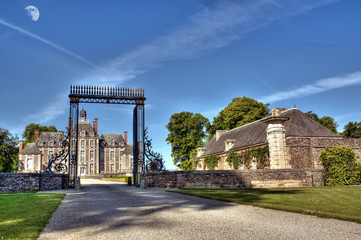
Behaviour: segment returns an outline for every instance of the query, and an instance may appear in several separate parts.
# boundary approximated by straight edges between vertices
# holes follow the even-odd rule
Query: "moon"
[[[39,18],[40,13],[38,9],[34,6],[29,6],[25,7],[26,12],[27,10],[27,15],[31,16],[33,21],[37,21]]]

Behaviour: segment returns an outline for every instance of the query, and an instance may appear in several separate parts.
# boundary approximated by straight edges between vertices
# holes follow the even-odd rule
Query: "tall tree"
[[[42,126],[39,124],[32,123],[27,125],[22,135],[23,138],[25,138],[24,145],[24,146],[28,143],[34,142],[34,134],[35,130],[39,130],[39,137],[42,132],[57,132],[57,128],[54,126]]]
[[[343,136],[347,138],[361,138],[361,122],[350,122],[344,126],[344,131],[342,133]]]
[[[18,142],[18,138],[13,136],[12,135],[8,130],[1,128],[0,129],[0,172],[12,172],[17,170],[18,160],[18,151],[19,151],[17,146]]]
[[[208,140],[212,139],[217,130],[229,130],[252,122],[261,119],[265,117],[270,113],[269,107],[268,109],[269,104],[264,104],[252,98],[243,97],[241,98],[234,98],[231,103],[222,110],[218,115],[218,116],[213,119],[213,122],[207,130],[209,135]]]
[[[338,125],[334,119],[335,118],[333,118],[329,116],[324,116],[320,118],[319,118],[317,114],[312,112],[313,111],[309,111],[305,113],[305,114],[311,118],[316,121],[330,130],[336,133],[338,133],[337,129]]]
[[[194,114],[190,112],[182,112],[173,114],[169,120],[168,124],[166,126],[169,132],[166,142],[171,144],[172,150],[171,156],[175,159],[173,159],[174,164],[178,166],[182,162],[191,159],[196,153],[197,148],[203,146],[203,140],[206,135],[205,130],[209,124],[209,120],[200,114],[196,113]]]

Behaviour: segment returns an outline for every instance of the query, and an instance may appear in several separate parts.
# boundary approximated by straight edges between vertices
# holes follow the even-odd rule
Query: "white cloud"
[[[272,94],[258,100],[265,103],[271,103],[284,100],[303,97],[331,90],[350,86],[357,85],[361,84],[361,71],[356,72],[341,76],[333,77],[316,81],[315,83],[302,86],[298,88],[287,91],[283,91]]]
[[[81,61],[84,63],[93,67],[96,67],[93,63],[78,55],[54,43],[37,35],[25,30],[25,29],[19,27],[9,23],[1,19],[0,20],[0,24],[15,30],[34,39],[39,41],[60,51],[67,54],[68,55]]]
[[[197,58],[228,45],[235,40],[239,39],[248,33],[264,26],[276,20],[295,15],[300,14],[312,9],[336,1],[332,0],[305,0],[301,1],[279,0],[260,0],[256,1],[219,1],[215,8],[209,9],[205,9],[197,14],[189,18],[187,23],[165,36],[160,37],[152,42],[139,47],[136,49],[118,57],[107,64],[83,77],[90,83],[100,83],[116,85],[133,78],[151,69],[161,66],[169,61]]]

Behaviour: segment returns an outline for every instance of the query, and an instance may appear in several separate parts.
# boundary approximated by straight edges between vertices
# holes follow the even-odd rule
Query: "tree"
[[[207,128],[209,124],[208,119],[198,113],[194,114],[190,112],[182,112],[173,114],[169,120],[169,122],[166,126],[169,132],[166,142],[171,144],[172,150],[171,156],[175,159],[173,159],[174,164],[178,166],[182,162],[191,159],[196,153],[197,148],[204,145],[203,139],[205,136],[205,128]]]
[[[39,137],[42,132],[57,132],[57,128],[54,126],[42,126],[39,124],[32,123],[27,125],[22,135],[23,138],[25,138],[24,144],[24,148],[27,143],[35,142],[34,141],[34,134],[35,130],[39,130]]]
[[[0,129],[0,172],[12,172],[17,170],[18,160],[18,154],[19,150],[17,146],[18,142],[18,138],[13,136],[12,135],[8,130],[1,128]]]
[[[214,118],[212,124],[207,130],[209,135],[208,140],[211,140],[217,130],[229,130],[234,128],[239,127],[257,120],[261,119],[265,117],[270,113],[269,107],[268,109],[269,104],[264,104],[252,98],[243,97],[241,98],[234,98],[231,103],[220,112],[217,117]]]
[[[361,122],[349,122],[348,124],[344,126],[344,131],[342,133],[343,136],[347,138],[361,138]]]
[[[330,130],[336,133],[338,133],[337,129],[338,125],[334,119],[335,118],[333,118],[329,116],[324,116],[320,118],[319,118],[317,114],[312,112],[313,111],[309,111],[305,113],[305,114],[311,118],[316,121]]]

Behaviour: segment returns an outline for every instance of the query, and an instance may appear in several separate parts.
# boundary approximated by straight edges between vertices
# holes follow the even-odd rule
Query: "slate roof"
[[[92,132],[94,135],[94,137],[98,135],[95,132],[95,131],[89,121],[85,120],[79,120],[78,124],[79,126],[79,136],[80,138],[80,133],[84,131],[85,131],[85,137],[89,137]],[[73,131],[72,129],[72,133],[73,135],[76,131],[77,127],[75,124]]]
[[[235,150],[258,145],[267,144],[267,132],[266,134],[267,124],[265,121],[271,117],[265,118],[237,128],[228,131],[222,134],[216,142],[216,135],[211,139],[205,147],[206,149],[202,156],[203,156],[225,152],[225,141],[232,139],[236,140],[233,146],[230,150]],[[286,137],[324,137],[341,138],[343,137],[333,132],[312,119],[296,108],[291,108],[280,113],[279,117],[284,118],[289,118],[284,123]]]
[[[57,147],[61,146],[61,142],[64,140],[64,136],[62,132],[42,132],[37,141],[36,140],[36,145],[39,147],[49,147],[49,142],[52,141],[53,141],[53,147]]]
[[[105,133],[103,134],[102,134],[101,138],[107,147],[111,147],[111,143],[114,142],[115,144],[114,148],[115,147],[124,147],[126,145],[125,141],[123,137],[120,133]],[[121,143],[125,144],[122,146],[119,144]]]
[[[38,148],[35,143],[27,143],[25,147],[19,154],[41,154],[41,152]]]

